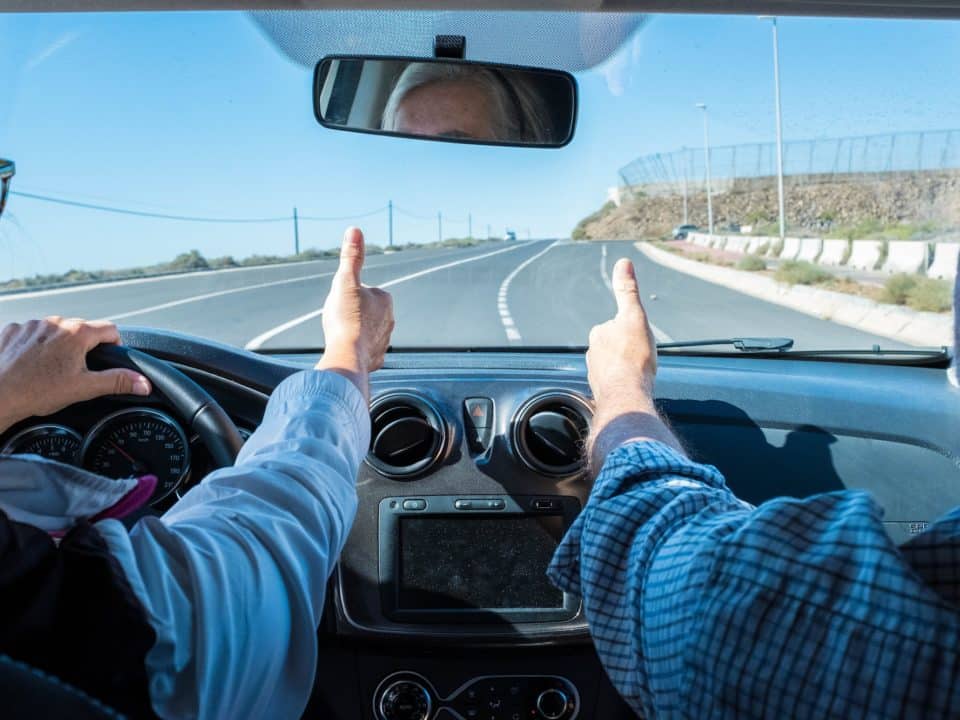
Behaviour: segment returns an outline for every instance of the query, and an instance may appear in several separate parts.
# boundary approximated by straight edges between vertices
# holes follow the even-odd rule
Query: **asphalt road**
[[[543,240],[526,243],[493,243],[465,249],[413,250],[369,257],[363,279],[367,284],[384,286],[393,294],[396,314],[395,347],[454,346],[565,346],[586,344],[590,327],[611,317],[615,310],[608,275],[617,257],[628,256],[636,262],[641,291],[658,340],[688,340],[734,336],[786,336],[795,338],[798,348],[904,347],[895,342],[771,304],[654,264],[628,243],[575,243]],[[323,345],[320,310],[337,263],[328,261],[192,274],[0,297],[0,323],[54,314],[113,319],[119,323],[175,330],[250,348],[315,348]]]

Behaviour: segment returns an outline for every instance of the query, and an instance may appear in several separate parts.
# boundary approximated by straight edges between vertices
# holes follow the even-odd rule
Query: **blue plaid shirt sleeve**
[[[555,585],[581,596],[595,646],[614,685],[634,710],[646,717],[807,717],[959,717],[960,709],[960,509],[948,515],[901,549],[884,532],[881,509],[867,492],[843,491],[802,499],[780,498],[755,507],[736,498],[716,468],[696,463],[657,441],[622,445],[608,456],[587,504],[559,546],[548,572]]]

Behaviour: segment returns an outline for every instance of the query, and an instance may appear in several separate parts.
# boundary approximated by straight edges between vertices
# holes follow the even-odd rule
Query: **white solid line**
[[[378,284],[381,289],[390,287],[410,280],[453,267],[513,251],[526,246],[526,242],[515,245],[488,253],[459,260],[432,267]],[[268,341],[274,337],[302,323],[319,316],[324,312],[322,308],[295,318],[268,330],[253,338],[245,345],[245,349],[255,351],[259,349]]]
[[[156,311],[222,296],[276,286],[329,277],[335,274],[333,270],[328,272],[308,275],[226,289],[179,299],[143,308],[116,314],[103,318],[105,320],[115,321],[129,317]],[[414,262],[421,262],[424,258],[410,258],[394,262],[371,265],[370,268],[393,267]]]
[[[131,285],[186,279],[222,274],[259,271],[296,267],[300,267],[328,262],[336,262],[336,257],[328,260],[318,260],[290,263],[279,263],[255,266],[179,273],[140,278],[132,278],[123,280],[95,282],[76,286],[68,286],[57,288],[0,295],[0,302],[9,302],[70,293],[91,291]]]
[[[559,243],[559,241],[555,241],[542,251],[532,256],[521,263],[503,280],[498,293],[498,304],[501,308],[501,318],[508,340],[515,343],[519,343],[522,338],[521,334],[516,328],[515,323],[510,315],[507,297],[510,283],[524,268],[543,255]]]
[[[122,313],[116,314],[102,319],[114,321],[141,314],[148,313],[190,303],[227,295],[275,286],[322,278],[331,276],[335,273],[331,272],[316,274],[306,276],[256,284],[202,294]]]
[[[609,290],[613,293],[613,288],[611,279],[606,267],[607,251],[607,247],[604,243],[602,247],[601,260],[601,275],[605,284]],[[655,341],[659,343],[663,343],[672,342],[672,338],[660,328],[653,323],[649,321],[649,314],[648,319]]]

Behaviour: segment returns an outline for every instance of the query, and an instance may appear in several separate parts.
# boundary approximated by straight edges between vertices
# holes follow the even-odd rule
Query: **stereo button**
[[[405,499],[402,504],[402,509],[409,511],[423,511],[426,507],[426,501],[423,499]]]

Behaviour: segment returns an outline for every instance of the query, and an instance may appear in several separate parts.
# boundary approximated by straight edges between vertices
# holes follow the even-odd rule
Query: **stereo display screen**
[[[505,516],[429,516],[400,518],[398,597],[398,610],[464,611],[488,609],[548,609],[563,608],[563,593],[555,588],[546,577],[546,570],[564,533],[563,517],[559,515],[509,515]]]

